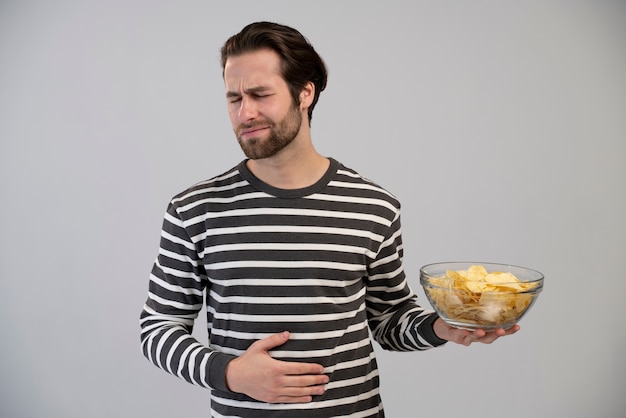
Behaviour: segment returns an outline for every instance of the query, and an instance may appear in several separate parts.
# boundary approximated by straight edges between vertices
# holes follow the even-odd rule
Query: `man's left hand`
[[[466,346],[468,346],[476,342],[489,344],[501,337],[513,334],[520,330],[520,326],[518,324],[506,329],[499,328],[488,332],[482,329],[477,329],[472,331],[453,327],[444,322],[440,317],[434,323],[433,328],[437,336],[442,339]]]

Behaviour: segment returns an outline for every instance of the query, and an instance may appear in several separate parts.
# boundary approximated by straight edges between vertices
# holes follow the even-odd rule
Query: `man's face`
[[[229,116],[238,141],[246,156],[251,159],[260,159],[272,157],[294,140],[300,131],[303,117],[299,106],[293,102],[289,89],[280,72],[280,57],[273,51],[265,49],[227,58],[224,75]]]

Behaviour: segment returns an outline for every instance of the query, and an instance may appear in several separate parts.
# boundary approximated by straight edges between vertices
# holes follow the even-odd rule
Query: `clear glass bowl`
[[[543,287],[544,277],[542,273],[528,268],[504,264],[484,262],[444,262],[425,265],[420,270],[420,282],[432,307],[446,323],[456,328],[493,330],[499,328],[507,329],[519,322],[522,317],[531,309]],[[494,285],[472,285],[468,288],[467,283],[446,277],[447,271],[466,271],[472,266],[483,266],[488,273],[501,272],[512,273],[520,282],[512,280]]]

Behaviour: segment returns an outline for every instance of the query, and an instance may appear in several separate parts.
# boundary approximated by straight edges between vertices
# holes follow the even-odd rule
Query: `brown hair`
[[[295,104],[300,104],[299,95],[307,82],[312,82],[315,87],[314,98],[308,110],[309,124],[312,118],[312,113],[321,92],[325,89],[327,81],[327,69],[322,59],[303,35],[292,27],[270,22],[256,22],[246,26],[237,34],[230,37],[221,48],[221,62],[223,71],[228,57],[264,49],[270,49],[274,51],[280,56],[282,64],[282,75],[289,88]]]

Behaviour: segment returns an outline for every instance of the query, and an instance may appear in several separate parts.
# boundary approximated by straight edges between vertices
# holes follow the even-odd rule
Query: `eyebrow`
[[[253,86],[255,87],[251,87],[244,90],[244,93],[248,94],[252,94],[252,95],[264,92],[270,90],[270,88],[266,86]],[[239,97],[241,93],[233,91],[229,91],[225,94],[227,98],[235,97]]]

